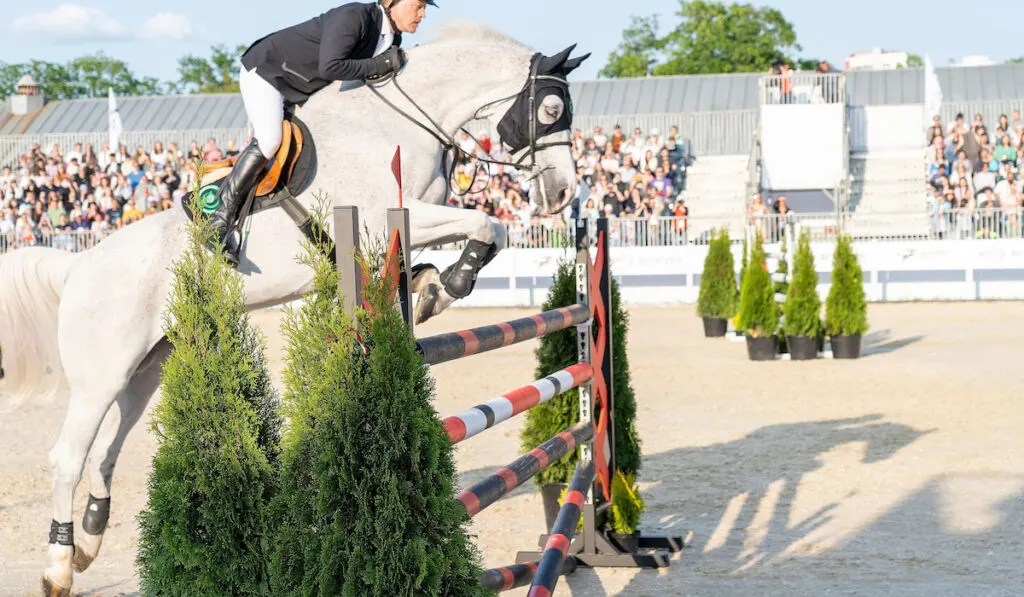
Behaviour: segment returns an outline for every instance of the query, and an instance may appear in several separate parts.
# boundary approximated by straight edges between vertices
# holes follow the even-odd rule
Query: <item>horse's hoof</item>
[[[55,584],[48,578],[44,574],[42,578],[42,591],[43,597],[72,597],[71,589],[62,587]]]
[[[75,572],[80,573],[88,569],[95,559],[95,555],[88,555],[85,550],[80,546],[76,545],[73,558],[73,568]]]
[[[440,297],[439,288],[434,284],[429,284],[420,292],[415,310],[416,324],[421,324],[433,317],[435,307]]]

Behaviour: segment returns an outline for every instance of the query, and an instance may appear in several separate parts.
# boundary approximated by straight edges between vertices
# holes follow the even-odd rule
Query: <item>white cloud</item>
[[[186,15],[178,13],[160,12],[146,20],[141,27],[129,29],[126,25],[102,10],[77,4],[64,3],[50,10],[20,16],[11,21],[10,31],[18,36],[41,38],[40,41],[72,43],[77,42],[113,41],[133,39],[150,40],[162,39],[182,40],[194,37],[197,33]]]
[[[173,13],[162,12],[155,15],[144,23],[139,37],[145,39],[163,39],[182,40],[191,37],[194,33],[189,19],[186,15]]]
[[[127,28],[120,22],[101,10],[75,4],[61,4],[52,10],[28,14],[15,18],[11,24],[12,32],[24,36],[44,36],[47,40],[68,42],[127,39],[129,36]]]

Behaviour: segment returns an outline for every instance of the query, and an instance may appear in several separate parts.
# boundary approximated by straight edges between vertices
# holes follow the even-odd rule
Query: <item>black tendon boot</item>
[[[268,160],[261,151],[254,137],[249,144],[243,149],[230,173],[221,186],[218,202],[210,218],[210,224],[216,234],[219,241],[224,244],[226,256],[235,267],[239,262],[238,252],[239,248],[231,236],[240,207],[248,198]]]

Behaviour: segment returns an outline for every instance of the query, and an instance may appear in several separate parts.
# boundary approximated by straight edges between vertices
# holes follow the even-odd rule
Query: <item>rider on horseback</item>
[[[401,47],[402,33],[414,33],[425,16],[426,4],[437,6],[433,0],[379,0],[374,2],[344,4],[307,21],[275,32],[254,42],[241,57],[240,92],[254,132],[252,139],[239,155],[236,163],[221,187],[219,201],[210,220],[232,263],[238,264],[238,247],[231,235],[241,205],[252,191],[262,171],[281,146],[285,105],[303,105],[312,94],[333,82],[381,78],[398,72],[406,62]]]

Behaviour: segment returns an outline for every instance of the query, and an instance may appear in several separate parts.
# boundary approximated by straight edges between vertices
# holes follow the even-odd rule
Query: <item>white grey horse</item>
[[[482,212],[446,207],[447,185],[441,170],[443,150],[436,136],[428,133],[431,118],[442,130],[439,136],[450,141],[470,119],[488,117],[503,118],[499,130],[524,175],[533,179],[531,198],[540,212],[560,213],[576,192],[575,168],[568,145],[572,109],[565,77],[588,56],[569,59],[573,47],[548,58],[497,32],[475,24],[459,23],[442,28],[434,41],[408,50],[408,64],[396,80],[367,86],[328,86],[295,111],[314,136],[318,166],[313,183],[296,198],[308,209],[314,209],[316,190],[326,192],[334,204],[358,205],[363,228],[384,232],[386,207],[395,207],[395,181],[387,168],[397,145],[402,147],[404,202],[411,215],[411,249],[466,239],[470,243],[457,267],[440,274],[432,267],[420,268],[413,282],[419,320],[435,315],[471,290],[477,271],[505,244],[504,227]],[[154,215],[123,229],[90,250],[77,254],[42,248],[21,248],[0,258],[0,345],[6,377],[0,388],[16,402],[68,393],[68,407],[60,434],[49,456],[53,480],[53,505],[48,564],[42,575],[46,597],[71,595],[73,570],[84,571],[98,554],[109,512],[112,474],[121,445],[159,386],[161,366],[169,351],[161,322],[172,283],[170,269],[186,244],[188,218],[181,209]],[[297,261],[304,236],[280,207],[252,213],[238,269],[245,278],[245,291],[250,309],[283,304],[311,291],[311,271]],[[84,467],[91,496],[79,532],[73,532],[73,497]]]

